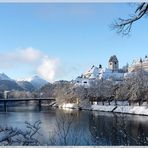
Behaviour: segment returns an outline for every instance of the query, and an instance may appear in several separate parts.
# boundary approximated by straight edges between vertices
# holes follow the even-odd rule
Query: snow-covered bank
[[[109,105],[111,106],[99,105],[92,105],[92,110],[105,111],[119,113],[135,114],[140,115],[148,115],[148,106],[115,106]]]
[[[66,108],[74,109],[78,109],[78,105],[74,103],[65,103],[61,105],[59,105],[59,108],[68,109]]]
[[[109,112],[122,113],[131,114],[144,115],[148,115],[148,106],[146,105],[139,106],[135,105],[136,106],[121,105],[117,105],[117,106],[113,104],[109,105],[94,104],[89,107],[81,107],[82,110],[86,110],[87,108],[87,110],[100,111]],[[78,105],[73,103],[66,103],[68,104],[64,104],[58,107],[60,108],[67,109],[67,108],[72,109],[79,109]]]
[[[142,115],[148,115],[148,106],[118,106],[114,111],[114,112],[123,113],[135,114]]]
[[[104,105],[99,105],[93,104],[95,105],[92,105],[91,109],[93,110],[104,111],[111,112],[117,107],[115,106],[111,106],[113,105],[108,106]]]

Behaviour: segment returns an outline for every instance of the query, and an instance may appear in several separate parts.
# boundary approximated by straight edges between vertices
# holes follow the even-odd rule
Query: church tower
[[[113,71],[118,71],[119,67],[119,63],[117,58],[116,55],[114,55],[110,57],[108,64],[108,68],[112,70]]]

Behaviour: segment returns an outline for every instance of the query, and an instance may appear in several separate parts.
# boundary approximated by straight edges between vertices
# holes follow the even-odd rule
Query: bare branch
[[[41,122],[40,121],[36,121],[33,125],[27,122],[25,122],[27,130],[25,131],[22,130],[17,128],[10,127],[0,128],[0,145],[10,145],[14,144],[19,145],[40,145],[40,142],[35,138],[34,137],[37,133],[39,134],[38,130],[39,132]]]
[[[111,25],[111,27],[112,29],[117,31],[117,33],[124,35],[128,35],[131,31],[132,26],[134,22],[138,21],[140,19],[145,15],[148,13],[148,3],[141,3],[137,8],[134,15],[130,16],[130,18],[128,19],[124,19],[120,18]]]

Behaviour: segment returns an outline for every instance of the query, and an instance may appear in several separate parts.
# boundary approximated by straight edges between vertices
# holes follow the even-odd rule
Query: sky
[[[121,67],[129,63],[129,66],[132,63],[133,59],[143,57],[148,54],[147,39],[148,30],[147,26],[148,22],[148,18],[143,18],[134,24],[130,36],[124,36],[117,34],[115,30],[111,30],[110,26],[118,17],[127,18],[134,12],[136,5],[127,3],[0,3],[0,72],[5,74],[14,79],[28,78],[34,75],[38,75],[52,83],[57,80],[72,80],[86,71],[91,68],[92,65],[99,66],[100,63],[104,68],[108,66],[108,61],[111,55],[116,55],[119,61],[119,66]]]

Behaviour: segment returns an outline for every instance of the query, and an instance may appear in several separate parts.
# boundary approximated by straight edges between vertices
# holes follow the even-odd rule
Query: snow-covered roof
[[[82,75],[82,77],[78,77],[76,80],[79,82],[83,82],[84,79],[86,82],[86,79],[90,80],[95,79],[103,79],[101,78],[106,79],[121,80],[124,78],[124,73],[123,73],[116,71],[112,71],[111,69],[105,68],[100,67],[100,68],[93,65],[90,69],[91,70],[89,70]],[[79,78],[81,79],[78,79]]]
[[[91,68],[91,69],[84,73],[84,76],[88,78],[95,78],[99,77],[99,73],[101,69],[102,68],[99,68],[93,65]]]
[[[124,73],[121,73],[117,71],[113,71],[109,69],[106,68],[103,72],[102,74],[102,78],[105,79],[110,79],[119,80],[123,79],[124,75]]]

